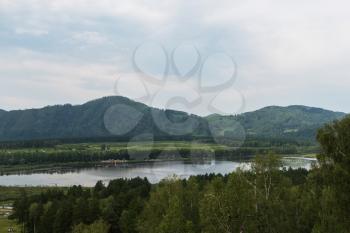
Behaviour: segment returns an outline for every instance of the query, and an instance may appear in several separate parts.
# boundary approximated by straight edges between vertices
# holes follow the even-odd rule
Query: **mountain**
[[[91,101],[81,105],[62,105],[50,106],[38,109],[7,111],[0,110],[0,141],[48,139],[95,138],[110,137],[114,136],[130,138],[137,137],[147,137],[150,133],[157,137],[164,137],[189,135],[195,137],[208,137],[213,134],[220,135],[234,134],[238,132],[244,132],[247,136],[256,137],[302,139],[313,139],[318,128],[325,123],[344,117],[346,113],[334,112],[322,109],[303,106],[295,106],[283,107],[273,106],[254,111],[232,116],[211,115],[207,117],[201,117],[176,110],[164,110],[150,107],[144,104],[136,102],[124,97],[112,96]]]
[[[131,137],[149,133],[162,137],[168,134],[173,135],[181,135],[191,131],[195,136],[208,135],[206,123],[205,119],[179,111],[155,109],[121,96],[115,96],[111,97],[106,97],[88,102],[84,104],[73,106],[68,104],[64,105],[49,106],[39,109],[18,110],[0,113],[0,141],[24,140],[47,139],[78,138],[92,138],[118,136],[121,137]],[[173,123],[186,121],[186,124],[181,124],[181,127]]]
[[[213,125],[216,125],[218,129],[226,130],[230,130],[230,127],[238,123],[244,128],[248,137],[279,138],[307,140],[314,140],[318,128],[322,127],[326,123],[339,119],[345,116],[347,114],[340,112],[335,112],[323,109],[298,105],[288,106],[289,107],[270,106],[251,112],[249,112],[234,116],[222,116],[214,114],[205,118]]]

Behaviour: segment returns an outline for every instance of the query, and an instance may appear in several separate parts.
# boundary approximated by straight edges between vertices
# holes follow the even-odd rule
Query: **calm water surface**
[[[100,180],[107,182],[113,179],[122,178],[147,177],[151,183],[156,183],[165,178],[176,176],[180,178],[187,178],[193,175],[198,175],[210,173],[216,173],[227,174],[234,171],[239,167],[243,169],[249,169],[250,165],[250,162],[226,161],[210,160],[212,161],[200,162],[192,162],[176,161],[128,164],[123,164],[111,167],[103,167],[79,169],[67,172],[43,173],[24,174],[8,175],[0,176],[0,185],[11,186],[64,186],[81,185],[89,187],[93,186]],[[292,158],[284,159],[285,166],[296,168],[301,167],[309,169],[314,161],[313,159],[301,158]]]

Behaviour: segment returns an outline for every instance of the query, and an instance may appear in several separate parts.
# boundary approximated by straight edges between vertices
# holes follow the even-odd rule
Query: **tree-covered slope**
[[[189,123],[181,126],[186,126],[193,130],[196,135],[204,134],[207,135],[207,132],[201,132],[201,129],[207,129],[205,120],[201,119],[200,117],[177,111],[163,110],[152,108],[124,97],[116,96],[111,97],[106,97],[88,102],[82,105],[63,105],[51,106],[40,109],[34,109],[10,111],[0,115],[0,140],[4,141],[9,140],[47,139],[68,138],[73,138],[108,137],[115,136],[130,137],[139,135],[145,133],[151,133],[155,135],[163,135],[172,134],[179,135],[185,132],[192,132],[192,130],[176,129],[172,129],[172,122],[179,122],[185,121]],[[169,118],[171,122],[164,121]]]
[[[121,96],[113,96],[94,100],[81,105],[62,105],[50,106],[40,109],[17,110],[8,112],[0,110],[0,141],[20,140],[76,138],[93,138],[117,136],[130,138],[150,133],[156,136],[162,137],[187,135],[208,137],[213,132],[220,135],[231,134],[237,132],[241,134],[243,129],[248,137],[282,138],[299,139],[314,139],[317,131],[323,124],[343,117],[345,113],[334,112],[322,109],[303,106],[297,106],[281,107],[273,106],[234,116],[228,116],[212,115],[204,118],[178,111],[156,109]]]
[[[266,107],[256,111],[244,113],[236,116],[229,116],[211,115],[206,118],[211,124],[220,125],[223,130],[229,130],[229,127],[234,124],[231,122],[238,122],[245,130],[247,135],[251,137],[287,138],[294,139],[307,139],[314,140],[318,128],[322,127],[326,123],[339,119],[345,116],[345,113],[331,111],[318,108],[296,105],[286,107],[272,106]]]

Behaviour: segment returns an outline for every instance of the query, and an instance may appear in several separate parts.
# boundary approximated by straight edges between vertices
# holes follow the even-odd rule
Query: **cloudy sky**
[[[198,1],[178,0],[147,1],[89,0],[0,0],[0,108],[5,110],[20,109],[66,103],[79,104],[95,98],[112,95],[123,95],[157,107],[167,107],[184,110],[203,115],[216,112],[229,114],[257,109],[269,105],[292,105],[297,104],[320,107],[339,111],[350,112],[350,70],[350,29],[349,2],[344,0],[275,1],[271,0],[230,0],[216,1],[202,0]]]

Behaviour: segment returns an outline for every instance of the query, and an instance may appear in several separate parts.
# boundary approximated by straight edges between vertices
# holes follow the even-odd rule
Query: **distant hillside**
[[[256,137],[302,139],[312,140],[315,136],[317,129],[325,123],[341,118],[346,114],[315,108],[300,106],[279,107],[273,106],[235,116],[228,116],[212,115],[204,118],[178,111],[156,109],[121,96],[113,96],[94,100],[81,105],[63,105],[51,106],[40,109],[36,109],[9,111],[0,110],[0,141],[23,140],[50,139],[81,138],[93,138],[119,136],[128,138],[150,133],[158,137],[189,135],[195,137],[209,137],[212,133],[222,135],[229,133],[233,134],[237,132],[238,127],[243,128],[248,136]]]
[[[216,125],[223,130],[229,130],[230,126],[235,124],[231,122],[239,122],[245,130],[247,135],[251,137],[278,138],[300,139],[301,140],[305,139],[310,140],[314,139],[318,128],[327,123],[345,116],[347,114],[340,112],[335,112],[318,108],[296,105],[286,107],[272,106],[266,107],[256,111],[244,113],[236,116],[229,116],[211,115],[206,118],[210,123]]]
[[[34,109],[10,111],[0,115],[0,141],[17,140],[52,139],[71,138],[90,138],[118,136],[126,137],[130,137],[146,133],[152,133],[159,136],[170,134],[178,135],[185,134],[193,131],[193,135],[209,135],[205,130],[207,128],[205,120],[197,116],[178,111],[167,110],[163,110],[152,108],[124,97],[115,96],[111,97],[106,97],[88,102],[82,105],[63,105],[51,106],[40,109]],[[174,122],[181,122],[187,120],[188,124],[184,125],[189,129],[172,127],[174,124],[165,120],[169,118]],[[134,122],[137,123],[134,128]],[[121,132],[117,132],[119,128]],[[133,129],[128,132],[128,129]]]
[[[0,117],[4,114],[7,112],[1,109],[0,110]]]

